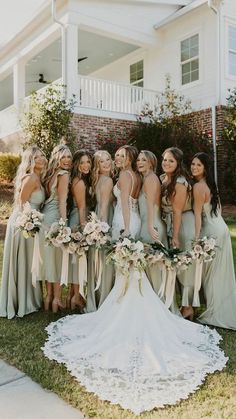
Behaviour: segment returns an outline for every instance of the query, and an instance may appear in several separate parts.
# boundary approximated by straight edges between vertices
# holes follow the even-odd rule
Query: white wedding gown
[[[45,355],[49,358],[65,364],[73,376],[91,392],[97,394],[100,399],[109,401],[131,410],[136,414],[166,405],[174,404],[179,400],[187,398],[189,394],[197,390],[207,374],[222,369],[228,360],[218,346],[221,337],[216,331],[204,326],[192,323],[172,314],[160,300],[153,290],[144,272],[142,272],[141,293],[139,286],[140,273],[131,268],[127,292],[122,296],[125,282],[124,277],[117,271],[115,284],[112,290],[97,312],[81,315],[71,315],[52,323],[47,327],[48,339],[43,349]],[[131,232],[137,231],[136,215],[137,210],[133,204],[131,208]],[[121,220],[121,213],[116,216]]]

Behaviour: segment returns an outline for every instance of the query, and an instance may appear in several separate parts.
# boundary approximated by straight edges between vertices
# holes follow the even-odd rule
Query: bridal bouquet
[[[23,234],[24,238],[34,237],[37,232],[39,232],[40,228],[42,224],[43,214],[36,210],[37,209],[32,209],[28,201],[23,205],[23,209],[22,211],[18,216],[15,223],[15,227],[21,230]]]
[[[207,262],[211,262],[215,256],[216,254],[216,240],[213,238],[209,238],[205,236],[204,237],[197,240],[193,242],[193,248],[191,252],[193,259],[199,259],[202,261]]]
[[[150,264],[154,264],[158,263],[159,265],[163,265],[168,270],[186,270],[191,263],[193,258],[191,252],[185,251],[184,253],[182,250],[175,248],[167,249],[161,242],[156,242],[146,245],[149,249],[149,254],[146,256],[147,260]]]
[[[109,224],[103,221],[99,220],[95,212],[91,212],[89,219],[89,220],[86,224],[83,231],[83,234],[88,245],[89,246],[94,246],[98,249],[105,245],[112,240],[109,234],[108,235],[110,228]]]
[[[120,238],[112,247],[112,249],[107,257],[107,263],[112,262],[115,264],[117,271],[123,275],[125,279],[125,285],[123,294],[124,296],[128,288],[130,271],[132,269],[141,273],[146,266],[146,261],[144,248],[144,244],[140,241],[136,241],[130,238]],[[139,288],[141,295],[141,274],[139,277]]]

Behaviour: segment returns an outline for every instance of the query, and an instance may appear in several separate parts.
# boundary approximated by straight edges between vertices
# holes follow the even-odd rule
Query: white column
[[[67,98],[70,99],[74,93],[79,98],[79,90],[78,67],[78,26],[74,24],[68,23],[66,26],[66,49],[65,53],[66,65],[66,74]]]
[[[18,60],[15,64],[13,68],[13,98],[14,104],[17,109],[19,109],[22,104],[25,97],[25,61],[23,60]]]

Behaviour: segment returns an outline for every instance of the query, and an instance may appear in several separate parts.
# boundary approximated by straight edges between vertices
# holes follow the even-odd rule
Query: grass
[[[98,419],[128,419],[135,418],[134,414],[115,405],[101,401],[94,395],[88,392],[69,374],[64,366],[45,358],[41,350],[46,338],[45,327],[52,321],[56,321],[59,317],[69,313],[58,314],[39,312],[20,319],[9,320],[0,318],[0,357],[18,368],[44,387],[56,393],[67,402],[81,410],[85,416]],[[235,389],[236,385],[236,332],[222,329],[217,329],[224,339],[220,345],[230,359],[224,371],[208,376],[205,382],[200,389],[186,400],[181,402],[174,406],[163,409],[157,409],[140,415],[141,418],[172,419],[197,419],[201,418],[228,419],[235,419],[236,405]],[[229,224],[232,234],[232,241],[235,261],[236,259],[236,220],[230,219]],[[3,241],[0,241],[0,267],[2,259]]]

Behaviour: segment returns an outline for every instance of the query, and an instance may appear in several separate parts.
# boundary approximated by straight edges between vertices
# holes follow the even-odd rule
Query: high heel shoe
[[[47,295],[44,301],[44,309],[45,311],[49,311],[51,307],[52,303],[52,298],[51,296]]]
[[[194,315],[194,311],[192,306],[185,306],[180,308],[180,311],[184,319],[188,320],[193,321]]]
[[[81,310],[83,310],[85,306],[85,301],[81,295],[77,296],[78,295],[73,295],[72,299],[71,297],[70,306],[71,310],[76,310],[74,309],[79,308]]]
[[[61,310],[65,309],[65,307],[61,301],[57,298],[54,298],[52,302],[52,311],[53,313],[57,313],[59,311],[57,310]]]

